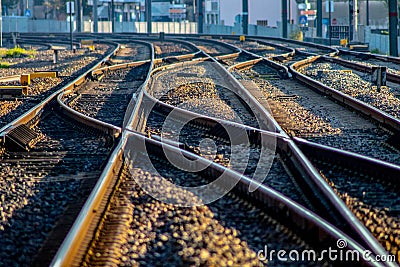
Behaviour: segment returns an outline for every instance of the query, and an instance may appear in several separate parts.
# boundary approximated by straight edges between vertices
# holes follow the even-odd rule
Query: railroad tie
[[[230,140],[230,136],[232,139],[233,137],[232,144],[242,144],[248,137],[247,133],[245,129],[237,127],[229,129],[229,134],[227,131],[221,124],[216,124],[215,126],[208,131],[208,135],[221,138],[223,140]]]

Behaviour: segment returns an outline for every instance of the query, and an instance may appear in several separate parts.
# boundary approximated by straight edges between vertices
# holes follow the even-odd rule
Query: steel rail
[[[358,63],[343,59],[336,57],[333,58],[329,57],[323,57],[325,60],[339,64],[359,71],[368,73],[372,74],[372,67],[368,66]],[[387,57],[387,58],[380,56],[375,56],[368,54],[357,52],[352,52],[354,53],[358,53],[362,55],[369,56],[369,58],[392,62],[398,64],[400,64],[400,60],[399,58],[391,57]],[[396,83],[400,84],[400,75],[395,74],[390,72],[386,72],[386,74],[387,80]],[[345,54],[341,49],[340,53],[341,53]],[[350,54],[353,55],[355,54]]]
[[[216,44],[223,47],[227,47],[227,48],[232,50],[235,51],[235,52],[223,55],[215,56],[216,59],[219,60],[227,59],[236,57],[240,55],[241,50],[238,48],[225,43],[220,42],[215,40],[210,39],[192,38],[181,38],[187,41],[186,42],[197,47],[195,44],[190,41],[191,40],[203,42],[208,42]]]
[[[349,227],[347,230],[349,234],[353,232],[357,233],[358,239],[357,240],[370,248],[378,255],[384,255],[386,252],[383,247],[379,244],[375,238],[347,207],[343,201],[336,195],[332,189],[321,176],[312,164],[306,157],[292,140],[287,140],[289,138],[283,130],[279,132],[286,137],[286,146],[281,142],[283,139],[278,139],[278,148],[287,147],[286,153],[289,155],[294,155],[294,165],[298,167],[296,169],[306,173],[305,180],[308,188],[305,190],[309,190],[312,192],[319,192],[318,195],[323,197],[320,201],[322,205],[319,210],[324,214],[339,221],[346,222]],[[331,211],[329,215],[323,212],[333,206],[336,211]],[[279,124],[273,119],[275,125],[279,128]],[[254,98],[253,101],[257,101]]]
[[[323,45],[309,42],[300,41],[289,39],[279,37],[263,36],[259,36],[247,35],[246,38],[249,38],[253,40],[267,41],[269,40],[282,42],[287,43],[291,43],[302,46],[306,46],[316,48],[322,50],[324,50],[331,51],[325,54],[333,56],[338,54],[339,53],[338,49]],[[195,38],[209,36],[213,38],[221,38],[233,39],[232,35],[220,34],[196,34],[198,35],[190,34],[171,34],[171,36],[183,37],[186,36],[197,37]],[[317,55],[317,54],[309,52],[302,52],[295,49],[297,53],[308,55]]]
[[[305,177],[306,186],[308,187],[309,192],[318,192],[318,196],[323,199],[315,199],[321,203],[320,211],[335,221],[341,221],[341,225],[348,225],[347,232],[350,233],[356,233],[357,239],[364,244],[377,255],[385,254],[386,252],[383,248],[372,235],[347,207],[343,201],[334,193],[332,189],[319,174],[312,164],[300,150],[292,140],[286,140],[289,138],[286,133],[282,130],[277,122],[272,118],[271,122],[282,136],[286,137],[287,139],[278,138],[278,147],[287,153],[296,167]],[[236,93],[240,95],[239,90],[242,90],[251,96],[245,101],[248,103],[255,103],[255,106],[261,106],[248,91],[241,86],[238,87],[233,87]],[[160,68],[152,72],[152,75],[158,71],[177,66],[178,65],[169,65],[171,66]],[[232,79],[232,84],[236,84],[238,83],[231,75],[227,75],[226,79]],[[219,66],[221,70],[227,72],[227,70],[223,67],[214,59],[213,59]],[[262,116],[262,118],[268,118],[272,117],[265,110],[266,117]],[[187,64],[194,64],[191,62],[187,62],[180,65]],[[142,118],[142,128],[144,125],[144,121]],[[333,206],[335,210],[330,210]],[[279,142],[281,140],[285,140],[286,141]]]
[[[253,193],[248,192],[249,185],[253,182],[250,179],[224,167],[201,157],[173,146],[147,138],[141,135],[131,132],[124,132],[120,142],[110,158],[108,163],[94,189],[85,204],[69,233],[57,253],[50,266],[79,266],[80,262],[86,251],[85,244],[89,244],[95,232],[97,223],[100,219],[101,215],[104,211],[108,197],[111,193],[110,190],[116,182],[115,178],[124,160],[124,154],[126,150],[133,149],[139,153],[145,146],[149,148],[151,152],[160,155],[166,151],[171,155],[177,156],[182,154],[197,164],[203,166],[208,166],[206,174],[212,178],[217,177],[222,173],[232,179],[239,181],[234,190],[242,195],[263,206],[264,209],[274,214],[279,218],[290,223],[293,227],[306,235],[304,237],[317,242],[335,244],[338,239],[345,239],[348,243],[347,249],[362,253],[366,250],[350,237],[314,213],[306,209],[274,190],[262,185]],[[362,266],[382,266],[380,263],[367,261],[363,259],[358,263]]]
[[[373,253],[378,255],[385,254],[385,250],[378,244],[376,240],[349,210],[341,207],[344,203],[336,196],[330,187],[326,183],[311,164],[294,143],[294,142],[284,137],[277,139],[282,140],[280,146],[279,144],[280,149],[286,149],[288,155],[293,157],[297,162],[297,164],[303,166],[303,171],[306,169],[305,173],[310,176],[312,180],[307,182],[315,184],[315,187],[311,187],[311,191],[316,188],[320,191],[327,191],[329,196],[328,198],[328,202],[332,202],[335,207],[347,223],[349,223],[351,229],[357,233],[357,240],[366,245],[367,248],[372,249]],[[145,90],[150,79],[147,79],[145,84],[142,86],[142,90],[136,95],[135,101],[136,104],[133,116],[138,117],[139,111],[137,107],[139,102],[136,100],[142,100],[144,95],[147,93]],[[237,89],[238,83],[234,78],[233,84],[236,85],[236,90],[243,90],[247,92],[244,88],[239,85],[240,89]],[[171,68],[171,65],[166,67],[161,67],[160,70],[153,71],[152,74],[164,69]],[[131,116],[128,120],[128,122],[139,121]],[[232,79],[231,75],[226,75],[227,79]],[[249,184],[243,188],[247,190]],[[125,131],[122,135],[124,140]],[[254,196],[256,196],[258,191],[255,192]],[[219,64],[214,58],[213,60],[218,64]],[[219,66],[226,71],[220,64]],[[152,141],[145,141],[148,142],[155,142],[154,140]],[[257,103],[255,99],[251,99]],[[109,171],[109,169],[105,169],[105,171]],[[55,262],[60,262],[55,259]],[[132,127],[133,130],[136,127]],[[150,77],[150,72],[148,77]]]
[[[386,127],[392,129],[396,131],[400,131],[400,120],[370,105],[366,103],[330,87],[320,82],[315,80],[308,76],[297,71],[298,68],[302,66],[313,62],[322,57],[317,56],[315,57],[310,57],[304,60],[295,63],[290,66],[289,69],[292,74],[294,78],[304,83],[318,91],[322,93],[331,97],[339,102],[344,104],[365,115],[371,118]]]
[[[37,116],[40,116],[42,113],[44,108],[52,102],[55,101],[59,94],[65,91],[72,90],[76,86],[84,82],[86,78],[91,72],[93,70],[99,67],[111,57],[113,56],[120,47],[119,44],[115,44],[115,49],[108,54],[104,56],[102,60],[101,60],[90,69],[84,73],[80,75],[72,81],[62,88],[53,93],[41,102],[27,111],[11,122],[4,126],[0,130],[0,143],[4,144],[6,135],[13,129],[20,125],[28,122]]]
[[[387,177],[386,183],[399,184],[400,178],[400,166],[377,159],[351,152],[308,141],[302,138],[294,137],[293,140],[306,154],[310,154],[314,157],[329,162],[335,162],[346,168],[350,168],[353,170],[358,170],[369,174],[373,177]]]

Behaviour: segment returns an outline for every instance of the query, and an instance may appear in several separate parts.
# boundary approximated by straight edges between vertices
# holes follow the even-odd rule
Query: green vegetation
[[[9,68],[11,64],[7,62],[0,62],[0,68]]]
[[[370,51],[372,54],[375,54],[386,55],[377,48],[375,48]]]
[[[0,57],[3,58],[14,58],[24,56],[28,56],[32,58],[33,58],[36,51],[32,50],[27,50],[19,47],[15,47],[15,48],[5,50],[1,50],[0,53]]]

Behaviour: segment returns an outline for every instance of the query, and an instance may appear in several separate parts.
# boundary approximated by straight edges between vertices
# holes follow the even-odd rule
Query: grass
[[[14,58],[23,56],[27,56],[33,58],[36,52],[37,51],[32,50],[28,50],[18,47],[14,47],[16,48],[13,48],[5,50],[0,50],[0,57],[3,58]]]
[[[0,69],[3,68],[9,68],[11,64],[7,62],[0,62]]]
[[[370,51],[372,54],[376,54],[383,55],[385,54],[378,49],[379,48],[375,48]]]

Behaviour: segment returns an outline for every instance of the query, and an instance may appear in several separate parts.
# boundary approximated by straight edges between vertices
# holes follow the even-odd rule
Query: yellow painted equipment
[[[51,78],[55,78],[59,75],[58,74],[57,72],[33,72],[35,73],[31,73],[30,76],[31,79],[40,78],[47,78],[45,77]]]
[[[89,47],[88,45],[88,49],[91,51],[94,51],[95,50],[95,46],[94,45],[90,45]]]
[[[369,47],[368,45],[364,45],[360,44],[362,45],[350,45],[349,48],[351,50],[358,51],[367,52],[369,51]]]
[[[352,70],[339,70],[342,72],[348,73],[352,73]]]
[[[21,74],[20,79],[20,84],[26,86],[26,85],[30,85],[30,74]]]
[[[81,45],[85,45],[92,46],[93,44],[93,40],[81,40]]]
[[[340,39],[340,45],[344,47],[346,47],[348,44],[348,40],[346,39]]]
[[[240,41],[243,42],[245,41],[245,36],[241,35],[240,37]]]

